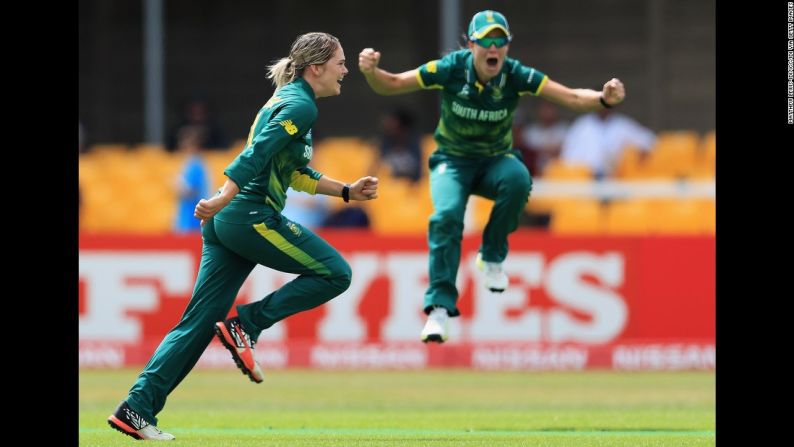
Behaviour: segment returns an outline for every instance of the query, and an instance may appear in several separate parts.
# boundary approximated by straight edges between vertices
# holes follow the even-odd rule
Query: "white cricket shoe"
[[[502,267],[502,263],[495,263],[483,261],[481,253],[478,253],[476,260],[477,268],[484,274],[485,286],[490,291],[499,293],[504,292],[508,286],[509,280]]]
[[[163,432],[143,419],[140,415],[129,407],[125,400],[122,402],[113,414],[108,417],[108,422],[111,427],[135,439],[142,440],[153,440],[166,441],[176,439],[173,435]]]
[[[442,343],[448,339],[448,322],[449,316],[447,311],[444,307],[436,306],[429,314],[425,325],[421,332],[421,341],[425,343],[431,342]]]

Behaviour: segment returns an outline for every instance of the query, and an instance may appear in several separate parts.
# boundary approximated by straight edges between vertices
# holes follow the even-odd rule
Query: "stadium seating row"
[[[166,152],[159,146],[94,145],[89,153],[79,156],[79,175],[83,204],[80,229],[91,232],[162,233],[170,231],[176,206],[175,183],[185,156]],[[595,199],[561,199],[532,199],[526,209],[530,212],[544,211],[552,214],[550,230],[563,234],[713,234],[715,230],[715,205],[713,199],[660,200],[638,199],[602,203]],[[377,173],[367,172],[377,154],[373,144],[357,138],[326,138],[316,144],[311,166],[332,178],[351,180],[371,173],[381,177],[380,199],[363,204],[370,217],[373,230],[382,234],[416,234],[426,232],[427,220],[432,210],[427,174],[416,184],[392,177],[385,166]],[[660,133],[657,147],[642,163],[636,150],[628,149],[618,165],[617,178],[630,180],[668,178],[714,178],[716,136],[713,131],[701,138],[693,131]],[[219,186],[223,183],[223,170],[239,153],[244,142],[239,141],[226,151],[208,151],[203,154],[210,172],[212,185]],[[544,173],[543,180],[589,180],[592,174],[584,167],[554,163]],[[470,218],[467,222],[472,231],[480,231],[487,220],[493,202],[474,197],[470,203]],[[425,160],[435,148],[431,135],[421,139]],[[342,201],[332,201],[334,209],[343,206]]]

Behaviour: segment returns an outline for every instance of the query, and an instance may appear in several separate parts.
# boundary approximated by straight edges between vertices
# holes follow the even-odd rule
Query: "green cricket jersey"
[[[439,60],[434,60],[420,66],[417,71],[418,83],[424,89],[442,89],[441,116],[434,135],[439,151],[459,156],[473,157],[498,155],[512,150],[512,121],[519,97],[527,94],[539,95],[548,78],[545,74],[533,68],[522,65],[518,60],[506,58],[501,71],[484,86],[478,81],[473,64],[473,56],[470,50],[462,49],[451,53]]]
[[[278,89],[257,115],[251,127],[245,148],[223,172],[242,189],[226,207],[215,216],[219,220],[236,223],[255,223],[262,220],[262,212],[270,212],[261,205],[266,204],[278,212],[284,209],[287,187],[315,194],[317,184],[322,174],[307,166],[313,156],[311,130],[318,113],[312,88],[303,78],[299,77],[292,82]]]

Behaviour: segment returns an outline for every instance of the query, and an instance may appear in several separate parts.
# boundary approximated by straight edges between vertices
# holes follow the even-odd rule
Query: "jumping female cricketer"
[[[346,291],[351,281],[351,267],[333,247],[304,227],[281,216],[287,188],[356,200],[371,200],[377,197],[378,178],[364,177],[350,185],[326,177],[307,166],[312,157],[311,130],[317,116],[315,99],[340,94],[342,81],[347,72],[343,50],[337,38],[325,33],[308,33],[298,37],[292,45],[290,55],[271,66],[269,76],[277,87],[275,93],[259,112],[252,126],[245,148],[223,172],[228,178],[217,196],[199,201],[194,215],[202,220],[203,250],[197,279],[192,297],[180,321],[166,336],[118,408],[107,420],[112,427],[136,439],[171,440],[175,437],[156,428],[157,415],[165,405],[166,398],[191,370],[215,334],[230,351],[239,368],[254,382],[262,382],[263,374],[253,355],[253,347],[261,331],[291,315],[320,305]],[[300,276],[257,302],[237,306],[237,317],[225,319],[243,282],[257,264]]]
[[[429,224],[429,285],[424,298],[424,312],[429,316],[419,338],[425,342],[444,342],[447,338],[447,318],[458,316],[456,278],[460,260],[464,213],[469,195],[474,194],[495,201],[483,234],[477,260],[478,267],[484,274],[486,287],[495,292],[503,292],[510,283],[501,266],[508,253],[508,235],[517,228],[519,216],[529,197],[532,181],[519,152],[513,148],[512,131],[513,114],[522,95],[539,96],[578,112],[588,112],[603,107],[609,108],[622,102],[625,96],[623,84],[616,78],[606,82],[601,92],[588,89],[572,89],[549,79],[544,73],[506,56],[512,37],[506,18],[500,12],[485,10],[474,15],[468,27],[468,48],[452,52],[439,60],[433,60],[415,69],[398,74],[379,69],[380,53],[368,47],[359,54],[359,67],[371,88],[380,95],[395,95],[425,89],[441,89],[441,116],[434,137],[438,147],[429,160],[431,197],[434,208]]]

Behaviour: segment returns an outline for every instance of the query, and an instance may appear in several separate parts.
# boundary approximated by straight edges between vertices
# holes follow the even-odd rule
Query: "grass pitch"
[[[450,446],[575,446],[579,447],[604,446],[715,446],[715,372],[618,373],[614,372],[486,372],[466,370],[385,371],[266,370],[265,383],[255,385],[235,369],[222,370],[194,370],[170,396],[165,408],[159,415],[158,427],[177,436],[170,445],[199,446]],[[108,427],[106,419],[125,396],[140,370],[136,368],[123,370],[82,370],[79,375],[79,446],[135,446],[136,441]]]

